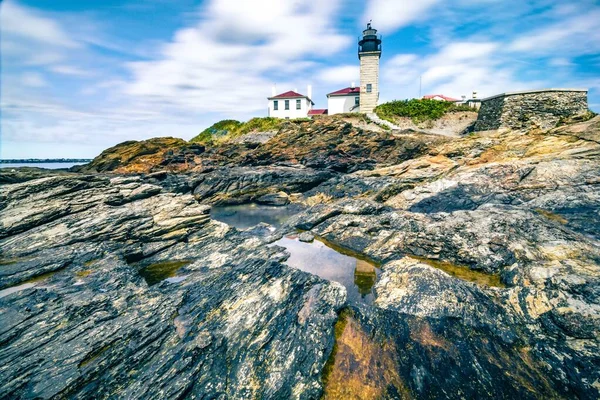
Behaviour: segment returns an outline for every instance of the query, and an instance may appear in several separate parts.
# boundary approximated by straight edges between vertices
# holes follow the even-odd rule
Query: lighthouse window
[[[289,100],[285,100],[285,102],[284,106],[285,110],[289,110],[290,109]]]
[[[366,91],[367,93],[371,93],[372,91],[372,84],[367,84],[366,87]]]
[[[298,99],[296,101],[296,110],[300,110],[301,108],[301,101],[302,100]]]
[[[273,109],[276,110],[278,110],[278,101],[276,100],[274,100],[274,105]]]
[[[355,105],[359,105],[359,97],[355,97]]]

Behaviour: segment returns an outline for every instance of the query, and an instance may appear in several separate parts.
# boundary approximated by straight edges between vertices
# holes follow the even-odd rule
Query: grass
[[[235,130],[240,127],[243,123],[239,121],[235,120],[226,119],[218,122],[207,128],[198,135],[191,139],[190,142],[195,143],[201,143],[208,144],[212,143],[215,138],[220,137],[226,135],[231,131]]]
[[[462,105],[456,105],[451,102],[441,101],[429,99],[412,99],[408,100],[396,100],[376,106],[375,113],[381,118],[394,123],[396,117],[409,117],[416,123],[438,119],[448,113],[454,112],[469,111],[474,112],[472,108]]]
[[[190,142],[206,144],[210,145],[225,142],[251,132],[263,132],[276,130],[280,129],[285,120],[271,117],[253,118],[246,122],[242,122],[234,120],[223,120],[216,123],[203,131],[198,135],[191,139]],[[309,118],[290,120],[293,122],[298,122],[309,121]]]

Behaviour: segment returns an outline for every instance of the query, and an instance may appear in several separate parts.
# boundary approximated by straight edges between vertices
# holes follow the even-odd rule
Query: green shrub
[[[416,123],[425,121],[438,119],[448,112],[469,111],[475,111],[467,106],[457,105],[451,102],[441,101],[430,99],[411,99],[409,100],[396,100],[376,106],[375,112],[381,118],[394,123],[395,117],[410,117]]]

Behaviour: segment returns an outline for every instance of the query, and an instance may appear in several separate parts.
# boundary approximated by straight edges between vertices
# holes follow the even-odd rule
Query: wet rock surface
[[[600,122],[598,118],[548,131],[495,132],[452,140],[417,134],[403,140],[385,132],[370,136],[341,122],[303,123],[260,144],[239,143],[218,149],[204,149],[186,158],[192,167],[184,171],[151,167],[140,175],[38,175],[0,187],[0,397],[257,398],[521,398],[599,398],[600,383]],[[374,262],[367,266],[355,263],[351,284],[368,283],[370,302],[352,302],[344,286],[302,271],[317,272],[321,261],[313,256],[310,265],[292,269],[290,253],[278,245],[295,236],[294,245],[309,249],[316,243]],[[239,230],[210,218],[218,207],[242,207],[252,201],[276,209],[275,228],[261,217]]]
[[[333,345],[333,326],[346,297],[342,287],[283,265],[280,258],[257,238],[250,238],[209,218],[209,206],[197,204],[192,195],[171,194],[135,178],[106,178],[83,176],[46,178],[0,188],[3,197],[10,200],[1,212],[2,288],[19,285],[45,273],[54,272],[36,285],[0,298],[1,333],[0,398],[92,397],[97,398],[217,397],[242,398],[314,398],[321,392],[320,373]],[[150,287],[137,271],[152,264],[176,260],[190,261],[179,272],[187,277],[179,283],[161,282]]]

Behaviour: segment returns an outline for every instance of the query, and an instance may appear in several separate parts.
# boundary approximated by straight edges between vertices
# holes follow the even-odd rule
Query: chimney
[[[477,93],[478,92],[474,91],[472,93],[472,99],[476,99],[477,97]]]
[[[272,85],[272,88],[271,93],[272,91],[271,97],[277,96],[276,95],[276,85],[274,85],[276,84]]]
[[[297,90],[299,89],[295,88],[292,90],[297,93],[299,91]]]
[[[355,82],[351,82],[351,89],[353,89],[357,86],[355,86]]]
[[[307,97],[312,100],[312,85],[309,84],[307,87]]]

